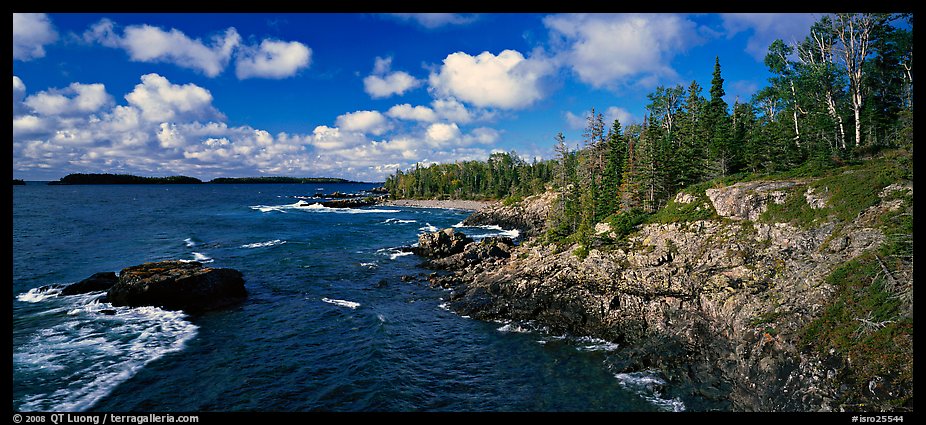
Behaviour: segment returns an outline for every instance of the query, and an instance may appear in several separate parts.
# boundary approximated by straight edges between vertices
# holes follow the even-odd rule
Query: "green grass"
[[[826,280],[838,289],[821,315],[807,324],[798,334],[802,347],[826,356],[832,348],[841,356],[852,359],[847,371],[847,383],[851,388],[851,393],[846,397],[851,400],[865,400],[868,383],[877,376],[889,380],[893,386],[912,388],[912,375],[913,355],[912,346],[913,326],[912,319],[901,316],[900,302],[884,289],[885,278],[873,252],[869,252],[843,264],[832,272]],[[906,402],[913,394],[902,393],[893,402],[898,405]],[[879,325],[869,327],[862,320]]]
[[[711,188],[724,185],[718,180],[713,180],[688,187],[680,191],[695,196],[695,201],[687,204],[679,203],[675,202],[674,197],[670,199],[666,206],[659,210],[648,219],[647,223],[658,223],[663,224],[681,222],[690,222],[717,218],[716,212],[705,191]]]

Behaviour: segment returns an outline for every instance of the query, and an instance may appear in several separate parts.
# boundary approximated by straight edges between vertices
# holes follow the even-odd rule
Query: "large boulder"
[[[97,291],[108,290],[118,282],[118,278],[114,272],[99,272],[101,273],[96,273],[86,279],[76,283],[68,285],[61,290],[61,295],[74,295]]]
[[[518,229],[522,237],[527,238],[541,235],[546,229],[547,218],[559,195],[557,192],[550,191],[528,197],[519,202],[507,206],[502,203],[490,204],[473,213],[462,222],[465,226],[497,225],[506,229]]]
[[[415,254],[430,258],[443,258],[455,254],[463,252],[467,244],[473,242],[473,239],[460,232],[456,232],[453,228],[448,228],[437,232],[425,233],[419,235],[418,246],[415,250]]]
[[[787,197],[787,190],[801,183],[790,181],[756,181],[754,182],[741,182],[727,187],[706,189],[705,193],[713,205],[718,215],[739,220],[747,219],[754,221],[767,210],[769,201],[781,205]]]
[[[109,302],[116,306],[155,306],[173,310],[200,311],[224,307],[242,301],[247,295],[242,275],[238,270],[222,268],[208,268],[197,262],[163,261],[143,264],[126,268],[120,272],[119,281],[109,289],[108,296]]]
[[[493,236],[484,239],[477,243],[471,243],[465,246],[462,252],[442,258],[434,259],[424,263],[425,267],[434,269],[455,270],[459,270],[479,264],[483,262],[492,262],[502,259],[510,258],[514,244],[511,238],[500,236]]]

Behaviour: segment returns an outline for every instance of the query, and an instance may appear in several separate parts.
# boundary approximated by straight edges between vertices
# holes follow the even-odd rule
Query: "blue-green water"
[[[460,224],[466,211],[379,206],[356,210],[299,207],[297,197],[324,191],[356,192],[372,185],[182,185],[54,186],[34,183],[13,187],[13,407],[20,411],[644,411],[685,409],[684,401],[663,395],[658,372],[623,374],[610,365],[616,345],[577,336],[553,335],[529,323],[486,323],[459,316],[443,308],[448,292],[430,288],[423,282],[401,282],[402,275],[425,275],[429,271],[416,267],[421,259],[396,249],[416,242],[419,233]],[[101,292],[68,297],[37,289],[44,285],[73,283],[100,271],[118,271],[127,266],[168,259],[199,260],[210,266],[237,268],[244,276],[250,297],[237,307],[193,316],[151,308],[117,308],[115,316],[100,313],[111,305],[96,301]],[[460,228],[476,237],[503,232],[496,228]]]

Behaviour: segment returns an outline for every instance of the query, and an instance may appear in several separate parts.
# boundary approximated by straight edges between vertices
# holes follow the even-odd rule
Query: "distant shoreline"
[[[488,205],[496,203],[496,201],[457,200],[425,200],[403,199],[397,200],[389,200],[380,205],[389,206],[398,206],[407,207],[428,208],[455,209],[473,211],[478,210]]]
[[[381,182],[357,182],[339,178],[321,177],[282,177],[278,176],[264,177],[221,177],[205,182],[193,177],[181,176],[157,177],[145,177],[123,174],[84,174],[79,173],[66,175],[57,181],[49,181],[47,185],[94,185],[117,184],[327,184],[364,184],[381,185]],[[17,180],[13,179],[15,185]]]

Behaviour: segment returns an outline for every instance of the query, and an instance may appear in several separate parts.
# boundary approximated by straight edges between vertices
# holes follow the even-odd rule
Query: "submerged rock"
[[[208,268],[197,262],[163,261],[143,264],[126,268],[121,271],[118,282],[109,289],[108,300],[115,306],[155,306],[175,310],[200,311],[214,309],[231,305],[244,299],[247,295],[242,275],[238,270],[223,268]]]

